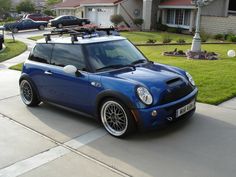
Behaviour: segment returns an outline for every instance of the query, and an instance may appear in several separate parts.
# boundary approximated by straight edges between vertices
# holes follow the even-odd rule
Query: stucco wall
[[[212,3],[207,6],[203,7],[202,11],[202,15],[211,16],[227,16],[228,4],[229,1],[227,0],[214,0]]]
[[[236,34],[236,16],[221,17],[203,16],[201,18],[201,29],[202,29],[206,32],[212,34],[220,34],[232,32]]]
[[[135,27],[131,18],[128,16],[130,15],[133,19],[136,18],[142,18],[142,11],[143,5],[142,0],[126,0],[121,3],[122,5],[126,10],[129,14],[129,15],[128,15],[125,11],[121,6],[119,8],[118,6],[118,11],[117,13],[121,14],[127,22],[127,23],[132,26],[130,27]]]

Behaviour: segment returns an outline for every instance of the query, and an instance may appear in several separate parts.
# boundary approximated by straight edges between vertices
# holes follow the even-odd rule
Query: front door
[[[47,92],[48,94],[48,100],[55,103],[81,111],[86,112],[86,108],[88,107],[88,90],[89,84],[88,77],[88,73],[82,71],[86,66],[84,60],[82,49],[81,45],[61,44],[55,44],[52,54],[51,64],[52,66],[49,71],[45,71],[48,82]],[[72,65],[76,67],[80,70],[80,75],[64,73],[63,67],[67,65]]]

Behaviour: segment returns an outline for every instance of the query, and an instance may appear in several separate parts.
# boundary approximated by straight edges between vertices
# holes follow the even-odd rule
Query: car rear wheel
[[[58,28],[62,28],[63,26],[64,25],[60,23],[59,25],[58,23]]]
[[[40,25],[39,28],[39,30],[44,30],[45,28],[45,26],[44,25]]]
[[[109,99],[105,101],[104,101],[101,107],[100,112],[101,120],[105,129],[113,136],[116,137],[121,138],[126,136],[133,132],[135,129],[135,124],[134,119],[131,113],[126,107],[124,104],[117,100],[113,99]]]
[[[25,105],[26,104],[28,106],[37,106],[40,102],[40,101],[37,94],[35,89],[31,83],[31,82],[25,79],[20,82],[20,94],[21,98]]]
[[[11,31],[14,33],[18,33],[19,29],[18,31],[18,28],[15,28]]]

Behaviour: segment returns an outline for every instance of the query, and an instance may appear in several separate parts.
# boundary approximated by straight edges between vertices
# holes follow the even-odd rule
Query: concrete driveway
[[[76,114],[48,105],[42,104],[38,107],[34,108],[27,108],[20,100],[18,88],[18,80],[20,73],[16,71],[4,70],[0,70],[0,148],[0,176],[48,176],[52,177],[71,176],[153,176],[160,176],[171,177],[175,176],[188,177],[210,177],[235,176],[236,154],[235,150],[236,144],[236,111],[203,104],[198,104],[196,113],[191,120],[178,122],[163,130],[155,131],[147,133],[137,133],[126,139],[117,139],[110,136],[94,121]]]
[[[28,108],[21,101],[19,95],[18,80],[21,72],[4,69],[0,70],[0,177],[11,177],[15,176],[30,177],[76,177],[80,176],[87,177],[94,177],[130,176],[145,177],[149,176],[162,177],[220,177],[224,176],[231,177],[235,177],[236,171],[236,110],[202,104],[197,104],[197,110],[195,115],[190,120],[182,121],[171,125],[163,130],[159,130],[146,133],[137,133],[125,139],[116,139],[107,134],[99,124],[95,121],[71,112],[66,111],[52,106],[43,104],[34,108]]]

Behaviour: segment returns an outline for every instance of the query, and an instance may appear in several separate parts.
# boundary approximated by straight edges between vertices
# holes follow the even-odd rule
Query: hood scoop
[[[174,87],[178,85],[180,85],[184,82],[183,81],[182,79],[178,77],[179,78],[175,78],[167,81],[166,84],[170,87]]]

